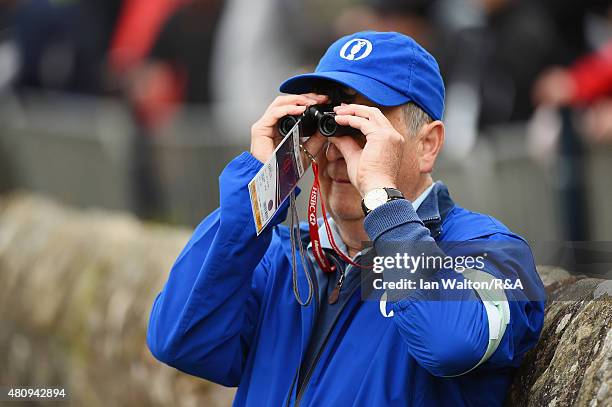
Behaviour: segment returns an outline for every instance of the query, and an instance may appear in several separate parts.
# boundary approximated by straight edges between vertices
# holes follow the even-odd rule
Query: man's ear
[[[436,120],[422,127],[418,135],[419,151],[419,168],[421,173],[432,173],[436,159],[444,143],[445,133],[445,129],[444,125],[440,120]]]

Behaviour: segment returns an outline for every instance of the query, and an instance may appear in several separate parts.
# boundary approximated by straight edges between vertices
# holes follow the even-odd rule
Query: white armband
[[[484,354],[477,364],[468,370],[462,373],[445,377],[455,377],[463,375],[475,369],[488,360],[498,347],[501,342],[507,326],[510,321],[510,310],[506,295],[503,288],[495,288],[494,281],[495,277],[481,270],[475,270],[471,269],[463,272],[464,278],[473,282],[478,282],[484,284],[477,284],[475,290],[481,299],[487,313],[489,336],[487,348]]]

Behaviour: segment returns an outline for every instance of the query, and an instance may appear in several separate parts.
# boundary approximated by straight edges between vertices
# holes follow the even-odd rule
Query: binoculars
[[[287,135],[297,122],[300,121],[301,133],[301,137],[310,137],[318,130],[320,134],[326,137],[332,137],[337,135],[344,136],[353,136],[361,134],[360,131],[349,126],[342,126],[337,124],[335,120],[335,113],[332,109],[337,105],[329,104],[317,105],[309,106],[302,115],[296,116],[287,115],[279,120],[278,127],[278,131],[283,137]]]

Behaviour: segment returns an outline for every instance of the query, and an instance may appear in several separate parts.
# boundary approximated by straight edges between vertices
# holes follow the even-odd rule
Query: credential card
[[[264,165],[248,185],[252,209],[257,235],[261,233],[297,184],[303,175],[305,170],[300,149],[300,131],[298,122],[276,148],[270,159]]]

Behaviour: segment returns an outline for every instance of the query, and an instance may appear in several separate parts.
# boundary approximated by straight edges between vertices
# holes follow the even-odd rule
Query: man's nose
[[[335,161],[343,158],[343,157],[339,149],[332,143],[328,143],[328,145],[326,151],[326,157],[329,162]]]

